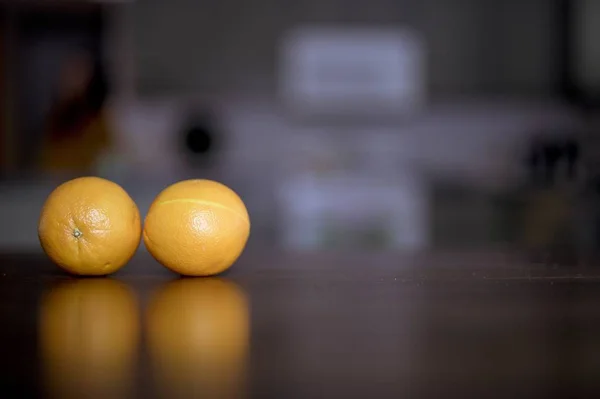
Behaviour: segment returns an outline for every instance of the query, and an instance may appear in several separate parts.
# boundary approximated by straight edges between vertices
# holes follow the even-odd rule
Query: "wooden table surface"
[[[507,253],[435,254],[409,256],[397,254],[294,254],[248,251],[229,273],[215,279],[182,279],[166,271],[144,253],[137,256],[125,269],[110,278],[75,279],[60,272],[43,256],[0,254],[0,397],[173,398],[181,397],[232,398],[286,398],[555,397],[599,397],[600,381],[600,269],[529,263]]]

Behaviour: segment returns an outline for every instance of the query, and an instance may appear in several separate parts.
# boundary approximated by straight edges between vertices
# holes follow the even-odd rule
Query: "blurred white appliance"
[[[304,116],[363,117],[390,118],[405,117],[419,108],[425,99],[425,54],[423,45],[417,34],[407,29],[357,28],[326,27],[303,27],[291,31],[283,38],[280,56],[280,96],[287,108],[294,114]]]
[[[280,94],[297,139],[289,155],[296,154],[305,164],[290,171],[279,191],[282,243],[286,248],[303,250],[342,249],[399,249],[418,250],[427,246],[427,192],[424,182],[410,165],[396,166],[394,152],[372,151],[386,137],[376,134],[382,124],[392,126],[419,110],[425,100],[424,48],[416,33],[402,29],[317,27],[304,27],[292,31],[284,38],[281,49]],[[344,129],[349,136],[362,138],[355,141],[344,135]]]

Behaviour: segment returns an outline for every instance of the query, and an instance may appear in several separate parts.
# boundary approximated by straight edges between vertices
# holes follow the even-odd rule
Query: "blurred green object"
[[[323,249],[336,249],[351,248],[357,250],[383,250],[392,248],[393,244],[391,229],[384,220],[372,220],[363,224],[349,228],[332,220],[326,220],[321,229],[321,236],[319,242],[319,246]]]
[[[573,212],[573,208],[569,197],[564,191],[553,188],[534,190],[528,197],[525,216],[523,234],[523,242],[526,247],[534,250],[547,249],[553,246],[561,237],[564,238],[572,220]]]

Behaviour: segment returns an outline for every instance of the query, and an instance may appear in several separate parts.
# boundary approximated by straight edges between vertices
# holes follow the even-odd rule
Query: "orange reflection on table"
[[[168,398],[183,397],[237,398],[244,396],[245,388],[245,377],[249,343],[249,315],[247,299],[241,288],[228,280],[217,278],[178,279],[164,286],[151,301],[147,315],[147,334],[154,378],[160,397]]]
[[[66,282],[54,288],[44,296],[40,308],[40,340],[45,387],[50,397],[63,398],[81,397],[92,398],[132,398],[133,392],[138,350],[140,327],[138,305],[136,298],[126,284],[110,279],[86,279]]]

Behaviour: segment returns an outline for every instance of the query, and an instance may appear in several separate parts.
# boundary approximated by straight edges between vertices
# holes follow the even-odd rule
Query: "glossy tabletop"
[[[109,278],[76,279],[63,274],[41,255],[0,255],[0,397],[107,398],[279,398],[562,397],[597,397],[600,392],[600,269],[529,263],[518,256],[504,253],[447,253],[414,255],[357,253],[301,254],[248,251],[229,272],[218,278],[180,278],[166,271],[147,255],[139,254],[124,270]]]

